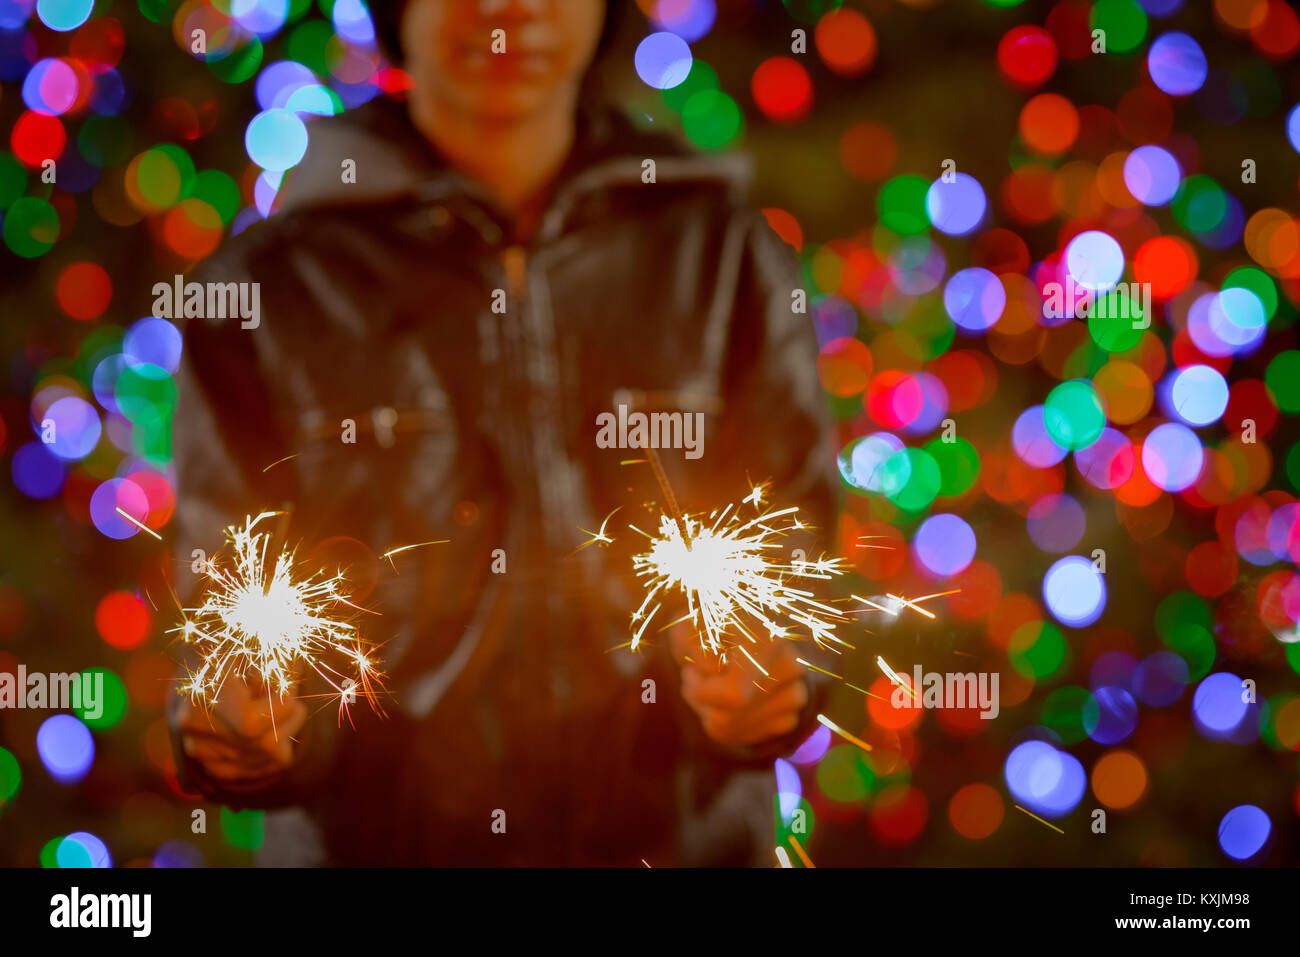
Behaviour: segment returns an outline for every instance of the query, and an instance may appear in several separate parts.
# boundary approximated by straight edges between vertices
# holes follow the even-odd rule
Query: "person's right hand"
[[[293,761],[293,737],[304,725],[309,712],[302,700],[287,695],[282,701],[277,694],[252,688],[242,680],[231,678],[226,681],[215,705],[207,707],[186,701],[180,714],[179,727],[183,751],[201,766],[211,778],[230,790],[239,791],[255,790],[265,785],[268,779],[289,767]]]

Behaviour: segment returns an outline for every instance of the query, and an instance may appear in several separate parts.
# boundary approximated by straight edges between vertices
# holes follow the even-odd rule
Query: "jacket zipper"
[[[508,293],[511,299],[522,298],[526,277],[527,253],[524,247],[519,245],[511,245],[504,248],[501,254],[501,261],[506,276]]]
[[[509,300],[508,311],[526,303],[527,263],[528,255],[525,246],[513,244],[502,249],[501,260],[506,277]],[[542,655],[550,675],[551,699],[566,702],[572,692],[570,670],[558,648],[543,648]],[[566,709],[561,705],[561,713]]]

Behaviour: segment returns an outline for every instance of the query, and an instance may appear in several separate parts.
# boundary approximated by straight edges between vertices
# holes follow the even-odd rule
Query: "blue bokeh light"
[[[1051,612],[1062,624],[1072,627],[1085,627],[1094,623],[1104,611],[1106,600],[1106,589],[1102,575],[1090,560],[1081,556],[1067,556],[1054,563],[1044,576],[1042,590],[1045,603]]]
[[[1186,96],[1196,92],[1205,82],[1208,72],[1208,64],[1205,54],[1196,40],[1186,33],[1171,31],[1158,37],[1152,42],[1148,52],[1147,63],[1152,80],[1159,89],[1170,96]]]

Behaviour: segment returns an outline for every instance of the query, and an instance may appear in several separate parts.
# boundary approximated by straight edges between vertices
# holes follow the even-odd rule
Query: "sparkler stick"
[[[665,500],[665,507],[675,522],[681,535],[687,551],[691,548],[691,537],[686,523],[663,468],[657,452],[653,447],[647,447],[648,460]]]

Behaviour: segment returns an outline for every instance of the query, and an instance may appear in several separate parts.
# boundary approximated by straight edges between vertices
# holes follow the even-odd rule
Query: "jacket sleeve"
[[[199,563],[223,550],[225,529],[263,511],[280,509],[296,499],[293,468],[266,468],[292,451],[284,444],[266,376],[259,363],[259,332],[275,318],[260,315],[258,328],[245,328],[238,317],[221,320],[190,318],[184,330],[182,359],[177,374],[177,401],[173,419],[173,456],[176,473],[177,505],[173,524],[176,555],[176,591],[182,607],[192,607],[202,584]],[[179,691],[167,709],[179,784],[233,807],[273,807],[297,802],[329,764],[334,722],[317,718],[308,721],[295,744],[293,765],[256,792],[227,792],[182,751],[177,723],[183,702]],[[246,264],[265,259],[265,242],[249,236],[237,238],[187,280],[195,282],[253,282],[261,278]],[[196,664],[195,648],[179,642],[174,648],[185,672]]]
[[[744,230],[743,250],[737,261],[734,306],[730,313],[724,381],[724,408],[712,449],[708,449],[709,494],[717,501],[735,501],[749,489],[748,482],[767,484],[766,501],[779,507],[799,506],[799,520],[810,527],[806,531],[781,542],[787,558],[798,547],[810,561],[832,551],[839,493],[832,421],[817,373],[817,342],[810,314],[794,311],[795,291],[804,287],[800,265],[788,246],[774,234],[760,213],[748,210],[738,213],[731,228]],[[796,728],[788,734],[747,749],[722,749],[708,740],[696,720],[688,721],[688,738],[722,758],[750,766],[762,765],[794,749],[815,727],[828,690],[828,678],[810,670],[806,674],[810,696]],[[814,582],[813,589],[829,599],[833,582]],[[816,648],[807,640],[809,654]]]

